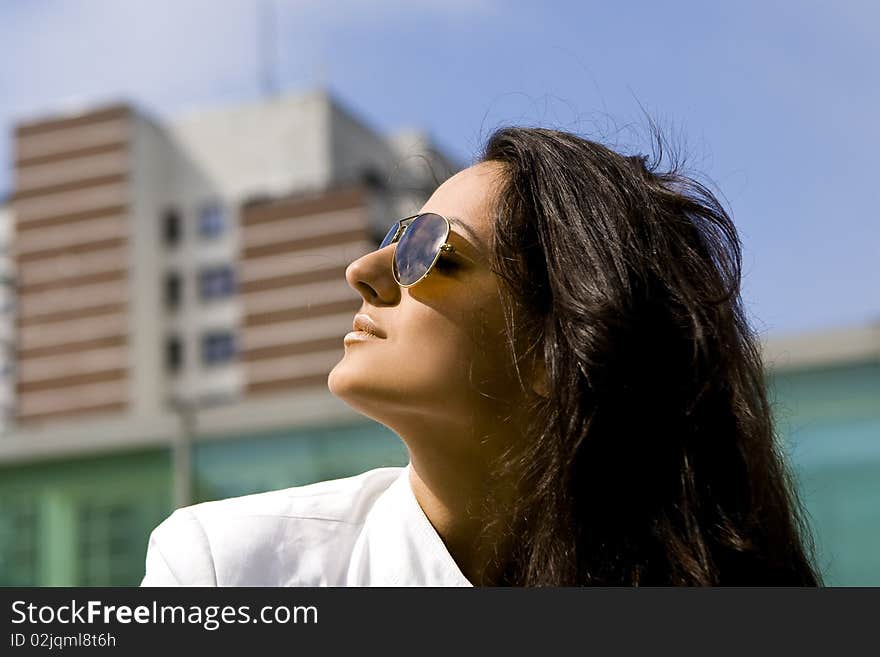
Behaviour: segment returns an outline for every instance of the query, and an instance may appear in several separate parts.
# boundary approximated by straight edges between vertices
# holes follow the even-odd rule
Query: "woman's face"
[[[442,184],[420,210],[446,216],[452,224],[448,242],[455,246],[455,253],[442,256],[429,276],[409,288],[401,288],[391,274],[396,243],[368,254],[351,263],[346,270],[346,281],[364,298],[360,312],[369,315],[386,337],[347,342],[343,357],[330,373],[327,384],[331,392],[359,411],[400,433],[439,428],[454,432],[448,441],[460,440],[459,447],[468,447],[467,428],[478,427],[483,430],[494,398],[509,400],[515,388],[504,378],[506,353],[502,336],[503,322],[496,276],[490,271],[487,256],[493,228],[489,212],[493,190],[497,189],[501,169],[498,163],[483,162],[460,172]]]

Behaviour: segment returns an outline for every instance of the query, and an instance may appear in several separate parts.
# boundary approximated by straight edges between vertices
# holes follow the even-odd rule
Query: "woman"
[[[627,157],[574,135],[549,129],[505,128],[492,135],[479,162],[441,184],[416,218],[393,224],[380,248],[350,264],[345,277],[364,300],[354,325],[369,332],[346,335],[345,354],[327,379],[330,391],[363,414],[392,429],[405,443],[411,458],[405,469],[388,468],[292,490],[298,502],[284,502],[284,515],[298,517],[299,558],[289,552],[273,570],[272,583],[372,584],[376,583],[545,586],[604,585],[821,585],[802,511],[776,445],[757,342],[746,321],[739,294],[741,257],[736,228],[712,193],[675,169],[661,173],[643,157]],[[247,561],[272,541],[290,538],[290,528],[281,536],[276,528],[232,560]],[[202,513],[198,531],[229,516],[232,501],[213,502],[214,515]],[[391,553],[409,564],[382,580]],[[320,517],[337,528],[306,526],[304,519]],[[254,516],[263,496],[251,496],[246,517]],[[229,579],[228,583],[260,583],[264,575]],[[317,563],[306,576],[298,563],[304,559]]]

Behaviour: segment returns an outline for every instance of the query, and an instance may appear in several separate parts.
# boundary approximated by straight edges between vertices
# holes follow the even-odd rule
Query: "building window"
[[[134,501],[97,500],[80,503],[76,516],[78,539],[76,547],[77,585],[82,586],[134,586],[142,576],[141,541],[141,529],[138,525],[142,511]]]
[[[176,372],[180,370],[183,364],[183,344],[179,336],[169,336],[166,343],[166,363],[167,367],[170,372]]]
[[[38,537],[38,510],[35,498],[25,497],[0,499],[0,586],[39,586],[37,579],[37,559],[39,554]]]
[[[235,280],[233,268],[227,264],[220,266],[207,268],[201,271],[199,279],[200,297],[203,300],[207,300],[231,296],[235,290]]]
[[[182,296],[182,278],[177,272],[170,272],[166,274],[165,289],[165,293],[166,307],[170,309],[178,308],[181,302]]]
[[[180,242],[182,235],[182,221],[179,213],[176,209],[170,208],[165,212],[163,219],[164,240],[166,245],[173,246]]]
[[[236,350],[234,334],[230,331],[214,331],[203,334],[202,339],[202,360],[206,365],[210,365],[228,362],[232,360],[235,355]]]
[[[201,236],[209,238],[215,237],[219,235],[224,231],[225,225],[225,221],[223,209],[219,203],[215,202],[207,202],[201,208],[199,214],[199,232]]]

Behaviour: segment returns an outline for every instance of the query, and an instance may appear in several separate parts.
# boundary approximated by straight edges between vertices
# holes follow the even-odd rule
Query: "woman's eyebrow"
[[[473,241],[479,254],[482,255],[485,253],[485,248],[480,239],[471,227],[458,217],[454,216],[447,216],[447,217],[451,223],[461,228],[464,232],[468,234]]]

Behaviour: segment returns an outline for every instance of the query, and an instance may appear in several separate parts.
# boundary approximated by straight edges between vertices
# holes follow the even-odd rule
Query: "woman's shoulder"
[[[283,517],[320,518],[340,522],[360,522],[362,514],[366,512],[374,499],[399,475],[403,468],[397,467],[375,468],[353,476],[321,481],[311,484],[217,500],[184,507],[205,523],[226,522],[231,518],[254,517]]]
[[[401,467],[384,467],[370,470],[354,476],[328,480],[306,485],[207,502],[177,509],[152,531],[148,545],[142,586],[267,586],[332,584],[343,564],[343,558],[327,559],[323,555],[343,555],[354,542],[366,516],[376,499],[403,472]],[[314,546],[321,546],[321,550],[309,550]]]

